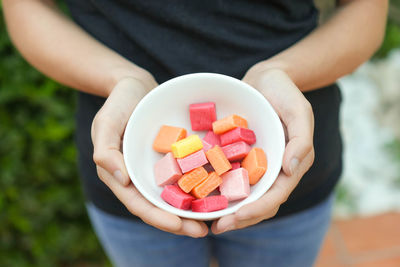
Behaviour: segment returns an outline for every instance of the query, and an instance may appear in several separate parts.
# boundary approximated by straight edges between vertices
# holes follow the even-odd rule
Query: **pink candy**
[[[217,145],[220,146],[221,146],[221,144],[220,137],[213,132],[214,131],[209,131],[203,139],[205,141],[209,144],[213,146]]]
[[[212,130],[212,123],[217,120],[216,119],[216,114],[215,103],[211,102],[204,102],[206,103],[201,103],[191,104],[189,107],[192,130],[196,131],[207,130]]]
[[[206,141],[205,140],[201,140],[203,144],[203,149],[205,152],[212,148],[213,146]]]
[[[243,168],[232,170],[222,175],[221,177],[223,180],[222,184],[219,187],[221,194],[226,197],[228,201],[232,201],[242,199],[250,195],[250,190],[249,179],[247,170]]]
[[[190,171],[201,166],[205,165],[208,161],[204,152],[202,149],[198,151],[187,156],[183,158],[178,158],[177,161],[179,166],[183,173],[189,172]]]
[[[249,152],[251,149],[251,147],[246,143],[242,141],[238,142],[236,142],[222,147],[222,150],[229,161],[235,161],[243,159]]]
[[[187,210],[191,208],[191,204],[194,199],[195,201],[195,198],[189,194],[183,191],[176,185],[168,185],[164,187],[164,189],[161,194],[161,198],[171,205],[177,208]]]
[[[253,131],[249,129],[238,127],[225,133],[221,135],[220,134],[221,145],[223,146],[236,142],[243,141],[250,145],[255,143],[256,141],[256,137]]]
[[[214,195],[216,196],[211,196],[200,199],[194,200],[192,202],[192,211],[197,212],[210,212],[219,210],[224,209],[228,206],[228,201],[226,197],[221,195]]]
[[[176,160],[171,152],[169,152],[155,164],[154,169],[154,173],[157,185],[162,186],[170,184],[177,182],[182,175],[181,169],[180,168]]]
[[[189,107],[191,127],[193,131],[207,131],[205,137],[200,141],[196,135],[196,142],[185,142],[194,136],[189,136],[184,140],[180,140],[186,136],[186,130],[182,128],[169,126],[180,131],[164,132],[157,138],[167,144],[156,151],[165,153],[172,150],[157,162],[154,167],[154,172],[157,185],[164,187],[160,197],[174,207],[195,212],[212,212],[227,208],[229,201],[242,200],[250,195],[250,182],[260,164],[265,173],[266,163],[260,161],[261,156],[253,155],[250,146],[256,142],[255,132],[247,128],[247,120],[235,114],[216,121],[216,107],[215,102],[193,103]],[[229,170],[219,171],[224,164],[233,167]],[[213,157],[212,153],[216,148],[220,149]],[[221,164],[213,161],[214,158],[220,160]],[[213,162],[214,169],[210,164],[208,158]],[[220,177],[215,172],[223,173]],[[253,148],[258,151],[262,148]],[[210,184],[204,183],[211,180]]]

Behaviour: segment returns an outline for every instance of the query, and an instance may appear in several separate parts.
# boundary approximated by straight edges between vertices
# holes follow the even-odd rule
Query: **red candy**
[[[255,143],[256,141],[256,137],[253,131],[249,129],[238,127],[225,133],[221,135],[220,134],[221,145],[223,146],[236,142],[243,141],[250,145]]]
[[[241,166],[240,162],[233,162],[232,164],[231,162],[232,170],[234,170],[240,168],[241,168]]]
[[[216,114],[215,103],[211,102],[207,102],[203,103],[199,103],[189,105],[190,119],[193,132],[194,131],[208,130],[212,130],[212,123],[217,120],[216,119]]]
[[[176,208],[198,212],[211,212],[228,208],[228,201],[237,201],[250,196],[250,185],[255,184],[263,175],[267,169],[267,165],[265,152],[260,148],[249,147],[256,142],[255,132],[247,128],[247,120],[235,114],[216,121],[216,103],[209,102],[190,104],[189,108],[192,131],[208,131],[201,142],[197,135],[190,135],[184,139],[186,135],[186,129],[164,125],[157,136],[155,150],[159,152],[169,153],[157,162],[154,167],[154,172],[157,185],[164,187],[160,197],[165,201]],[[181,143],[190,138],[198,138],[192,142]]]
[[[182,190],[176,185],[168,185],[164,187],[164,189],[161,194],[161,198],[171,205],[177,208],[181,209],[188,210],[191,208],[191,204],[194,199],[195,201],[195,198],[191,195],[186,193]]]
[[[221,195],[214,195],[216,196],[211,196],[200,199],[194,200],[192,202],[192,211],[197,212],[210,212],[219,210],[224,209],[228,206],[228,201],[226,197]]]
[[[246,143],[242,141],[238,142],[237,142],[224,146],[221,148],[225,155],[229,161],[235,161],[243,159],[249,152],[251,149],[251,147]]]

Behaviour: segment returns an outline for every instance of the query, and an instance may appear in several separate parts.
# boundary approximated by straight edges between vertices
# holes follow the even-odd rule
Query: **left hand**
[[[260,221],[268,219],[276,215],[281,204],[286,201],[299,182],[301,178],[311,166],[314,160],[313,136],[314,126],[314,119],[311,105],[287,74],[284,71],[277,69],[262,70],[256,65],[246,73],[243,81],[249,84],[261,92],[273,107],[279,116],[287,133],[287,144],[285,149],[281,171],[271,188],[259,199],[242,207],[236,213],[224,216],[213,222],[211,230],[215,234],[219,234],[224,232],[247,227],[259,223]]]

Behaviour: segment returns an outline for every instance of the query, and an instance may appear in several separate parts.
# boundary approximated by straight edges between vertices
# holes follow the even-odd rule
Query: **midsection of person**
[[[178,1],[100,0],[88,1],[66,0],[74,20],[84,29],[104,44],[151,73],[159,83],[180,75],[197,72],[212,72],[221,73],[241,79],[249,68],[255,64],[272,56],[289,47],[308,34],[317,26],[318,13],[311,1],[246,1],[242,0],[230,1]],[[340,156],[341,152],[341,145],[338,127],[338,115],[340,96],[336,85],[304,94],[313,106],[316,123],[314,143],[316,152],[316,158],[314,164],[285,204],[281,208],[276,217],[293,213],[317,204],[331,192],[340,174],[341,166]],[[78,113],[78,145],[80,152],[80,168],[82,173],[85,191],[89,200],[99,207],[113,214],[127,216],[132,216],[116,198],[113,194],[97,177],[95,166],[92,160],[93,149],[90,138],[90,126],[94,116],[105,100],[81,92]]]

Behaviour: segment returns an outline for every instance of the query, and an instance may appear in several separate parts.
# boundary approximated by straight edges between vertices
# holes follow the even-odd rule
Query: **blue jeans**
[[[197,239],[164,232],[146,224],[139,220],[131,220],[108,214],[91,204],[87,205],[90,218],[97,234],[107,254],[114,265],[120,267],[132,266],[137,267],[145,266],[166,267],[204,267],[209,266],[210,257],[216,257],[220,267],[254,267],[258,266],[285,267],[312,267],[317,256],[322,242],[330,223],[333,200],[333,195],[325,201],[310,209],[275,220],[262,222],[254,226],[217,235],[211,233],[206,237]]]

